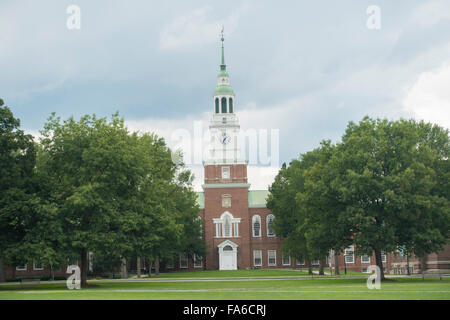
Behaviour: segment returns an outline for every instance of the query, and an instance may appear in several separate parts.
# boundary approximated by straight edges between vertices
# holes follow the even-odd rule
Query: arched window
[[[261,219],[259,215],[254,215],[252,219],[252,223],[253,237],[260,237],[261,235],[261,231],[260,233],[261,227]]]
[[[231,98],[229,98],[229,113],[233,113],[233,99]]]
[[[224,227],[224,237],[231,237],[231,220],[229,216],[227,215],[225,216]]]
[[[215,113],[219,113],[219,98],[216,98],[215,101]]]
[[[273,229],[273,225],[274,215],[270,214],[269,214],[266,219],[267,231],[267,236],[275,236]]]
[[[223,250],[224,251],[233,251],[233,248],[229,245],[228,245],[224,247]]]
[[[227,100],[224,96],[221,101],[222,107],[221,106],[222,113],[227,113]]]

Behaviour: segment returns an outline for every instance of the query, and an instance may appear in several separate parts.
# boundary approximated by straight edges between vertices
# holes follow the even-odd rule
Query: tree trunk
[[[308,273],[309,275],[313,275],[313,271],[311,261],[308,260],[307,264],[308,262]]]
[[[3,260],[3,258],[0,258],[0,282],[6,282],[6,271],[5,266]]]
[[[127,265],[126,258],[124,257],[122,257],[121,275],[122,280],[123,279],[127,279],[128,278],[127,269]]]
[[[137,257],[137,263],[136,261],[137,268],[136,266],[137,270],[137,278],[141,278],[141,258],[139,257]]]
[[[152,265],[153,261],[152,258],[150,258],[148,259],[149,263],[149,279],[151,277],[151,273]]]
[[[375,252],[376,264],[380,269],[380,279],[381,281],[385,280],[384,273],[383,262],[382,264],[381,250],[377,249],[375,249],[374,252]]]
[[[325,261],[326,260],[322,259],[320,260],[319,261],[319,275],[324,275],[324,267]]]
[[[335,250],[334,255],[334,259],[335,271],[335,275],[339,275],[340,274],[339,269],[339,261],[338,259],[339,255],[337,250]]]
[[[88,250],[85,248],[84,247],[81,251],[81,287],[87,287],[87,282],[88,264]]]
[[[156,257],[155,262],[155,275],[159,275],[159,268],[160,264],[159,261],[159,257]]]
[[[420,259],[421,267],[422,278],[424,281],[424,277],[426,269],[426,255],[423,255]]]
[[[406,254],[407,262],[407,274],[410,275],[411,275],[410,270],[409,257],[409,253]]]

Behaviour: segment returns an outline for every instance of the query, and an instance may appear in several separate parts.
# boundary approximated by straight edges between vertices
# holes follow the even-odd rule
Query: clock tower
[[[205,241],[212,250],[205,256],[206,269],[232,270],[249,266],[251,257],[242,253],[250,251],[248,235],[250,226],[248,200],[248,192],[250,185],[247,180],[247,162],[241,155],[239,144],[239,134],[240,126],[235,110],[235,95],[230,85],[229,75],[226,68],[224,53],[224,39],[222,31],[221,61],[220,70],[217,77],[218,83],[213,95],[213,112],[209,126],[211,136],[210,147],[203,161],[205,181],[202,186],[204,191],[204,233]]]
[[[210,147],[206,158],[203,162],[205,170],[205,183],[247,183],[247,162],[241,155],[239,144],[239,135],[240,125],[235,110],[235,95],[233,90],[230,85],[229,75],[226,68],[224,53],[224,38],[222,33],[221,61],[220,70],[217,77],[218,83],[213,95],[213,112],[209,126],[211,136]]]

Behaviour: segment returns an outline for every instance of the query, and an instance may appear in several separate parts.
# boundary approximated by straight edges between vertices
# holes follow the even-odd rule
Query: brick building
[[[298,268],[319,267],[319,261],[306,261],[302,258],[282,255],[282,239],[275,235],[271,227],[274,216],[266,206],[267,190],[249,190],[250,186],[247,175],[247,161],[241,155],[238,138],[240,128],[238,118],[235,112],[235,95],[230,83],[225,63],[223,41],[222,37],[222,61],[218,75],[218,84],[213,95],[213,111],[209,126],[212,138],[210,150],[204,162],[204,177],[203,192],[198,193],[199,214],[203,223],[203,236],[209,250],[204,257],[189,257],[184,253],[170,261],[161,261],[161,269],[165,271],[178,270],[231,270],[251,268]],[[427,272],[450,273],[450,245],[446,245],[443,251],[425,256],[425,262],[415,257],[407,257],[401,252],[382,254],[386,274],[406,274],[408,262],[411,273],[420,273],[423,266]],[[369,265],[375,264],[375,256],[356,256],[354,246],[349,246],[338,258],[340,271],[366,272]],[[51,271],[35,264],[15,267],[11,266],[6,267],[7,279],[34,276],[49,277]],[[131,272],[136,272],[136,261],[129,261],[126,268]],[[149,262],[142,258],[141,268],[144,273],[148,272]],[[334,268],[334,258],[330,257],[325,262]],[[58,270],[54,274],[65,276],[65,270]],[[92,270],[93,261],[91,252],[89,269]]]

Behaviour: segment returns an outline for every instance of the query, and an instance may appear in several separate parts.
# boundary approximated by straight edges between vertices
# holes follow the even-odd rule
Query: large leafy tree
[[[138,191],[139,182],[145,171],[139,157],[135,156],[139,150],[135,135],[130,135],[123,122],[116,113],[109,122],[106,118],[99,119],[95,116],[84,116],[78,122],[71,118],[63,122],[53,114],[49,119],[42,133],[43,161],[41,169],[45,174],[49,188],[49,198],[57,206],[64,236],[66,255],[76,254],[81,262],[81,280],[82,286],[87,286],[87,274],[88,268],[87,259],[89,250],[106,252],[112,255],[119,255],[126,249],[127,243],[118,241],[123,230],[121,223],[122,216],[129,210],[130,202]]]
[[[11,111],[7,106],[3,106],[4,102],[0,98],[0,281],[5,281],[5,272],[4,265],[6,262],[13,263],[14,259],[16,246],[19,244],[26,234],[26,226],[22,221],[27,220],[34,209],[34,198],[31,192],[31,183],[33,171],[35,163],[36,151],[31,135],[26,135],[20,128],[20,120],[16,119]]]
[[[338,197],[345,205],[345,210],[341,212],[341,219],[352,226],[351,229],[358,252],[370,254],[375,252],[376,264],[380,267],[383,280],[384,276],[381,253],[394,251],[398,246],[407,244],[410,252],[420,254],[439,250],[449,237],[449,197],[440,191],[438,174],[448,175],[448,131],[438,127],[405,120],[396,121],[374,120],[366,117],[358,124],[350,122],[334,157],[331,161],[331,165],[339,169],[332,184],[338,193]]]

